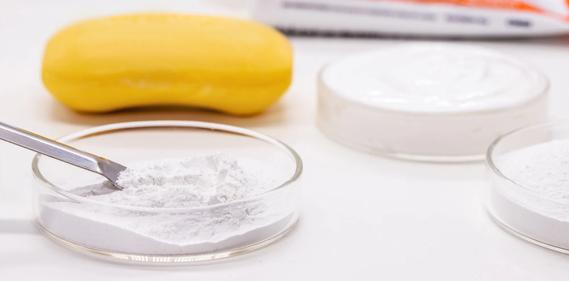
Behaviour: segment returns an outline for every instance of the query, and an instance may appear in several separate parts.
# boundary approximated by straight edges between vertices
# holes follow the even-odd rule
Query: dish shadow
[[[0,235],[5,234],[34,234],[38,233],[37,229],[33,221],[29,220],[17,219],[0,219]]]

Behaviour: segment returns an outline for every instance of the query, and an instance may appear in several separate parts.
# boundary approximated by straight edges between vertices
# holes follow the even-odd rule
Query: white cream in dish
[[[427,160],[462,160],[480,158],[490,142],[499,135],[515,128],[544,120],[546,115],[546,96],[548,85],[547,79],[532,67],[513,58],[482,48],[461,45],[430,43],[416,43],[400,45],[382,50],[356,55],[334,62],[322,70],[319,83],[319,126],[326,135],[340,142],[369,151],[408,158]]]

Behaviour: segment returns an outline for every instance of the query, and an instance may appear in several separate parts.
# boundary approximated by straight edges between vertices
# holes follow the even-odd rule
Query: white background
[[[484,164],[425,164],[385,159],[350,150],[328,140],[315,128],[316,73],[323,64],[345,55],[404,42],[397,40],[292,38],[295,55],[295,73],[293,85],[283,100],[264,115],[251,118],[237,118],[208,113],[187,111],[151,112],[125,112],[109,115],[79,115],[69,111],[53,101],[41,84],[40,69],[43,46],[50,35],[63,25],[81,18],[125,11],[148,10],[196,11],[247,16],[243,1],[109,1],[32,1],[0,0],[0,121],[30,129],[51,137],[57,137],[86,127],[120,121],[159,119],[202,120],[234,124],[272,135],[292,145],[304,159],[302,218],[297,230],[283,240],[265,249],[231,261],[206,266],[157,269],[113,264],[89,258],[60,247],[38,233],[33,226],[30,161],[32,154],[8,144],[0,143],[0,280],[118,280],[136,278],[140,280],[463,280],[569,280],[569,257],[521,241],[504,232],[491,222],[483,207],[483,192],[487,186]],[[479,41],[457,43],[483,45],[521,58],[532,63],[551,78],[551,113],[556,117],[569,114],[569,37],[559,39],[487,42]]]

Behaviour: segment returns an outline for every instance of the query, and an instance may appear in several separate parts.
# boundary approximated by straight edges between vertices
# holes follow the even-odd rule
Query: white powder
[[[146,207],[155,207],[170,208],[203,206],[237,200],[249,197],[256,193],[262,192],[268,186],[259,186],[257,177],[250,174],[246,174],[236,160],[229,160],[218,155],[213,156],[155,161],[134,164],[119,175],[118,183],[124,190],[100,196],[96,199],[112,203]]]
[[[558,140],[532,146],[519,150],[511,152],[499,158],[497,163],[502,173],[514,181],[522,184],[531,191],[539,193],[540,196],[569,204],[569,140]],[[562,216],[569,221],[569,212]]]
[[[248,244],[265,239],[281,231],[289,222],[293,211],[278,202],[264,200],[246,201],[237,201],[255,196],[277,185],[269,174],[261,172],[261,168],[257,162],[244,159],[235,160],[223,155],[211,155],[180,159],[170,159],[130,164],[128,169],[121,174],[118,181],[123,190],[116,191],[106,182],[73,189],[72,193],[103,203],[135,207],[140,210],[106,207],[96,204],[78,204],[53,197],[42,198],[40,221],[51,232],[65,239],[88,247],[119,252],[143,254],[191,254],[216,251]],[[233,201],[237,203],[204,209],[203,207]],[[175,211],[164,211],[164,208],[189,208]]]
[[[496,158],[496,165],[503,175],[524,187],[517,187],[512,183],[506,181],[496,180],[491,195],[490,210],[501,222],[521,233],[541,242],[569,250],[569,140],[555,140],[506,153]]]

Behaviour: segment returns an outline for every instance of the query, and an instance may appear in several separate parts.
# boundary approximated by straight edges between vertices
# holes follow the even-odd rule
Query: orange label
[[[484,8],[501,9],[520,10],[518,11],[543,13],[544,10],[536,6],[531,4],[524,1],[508,0],[399,0],[406,2],[411,2],[427,4],[440,4],[457,5],[462,6]]]

